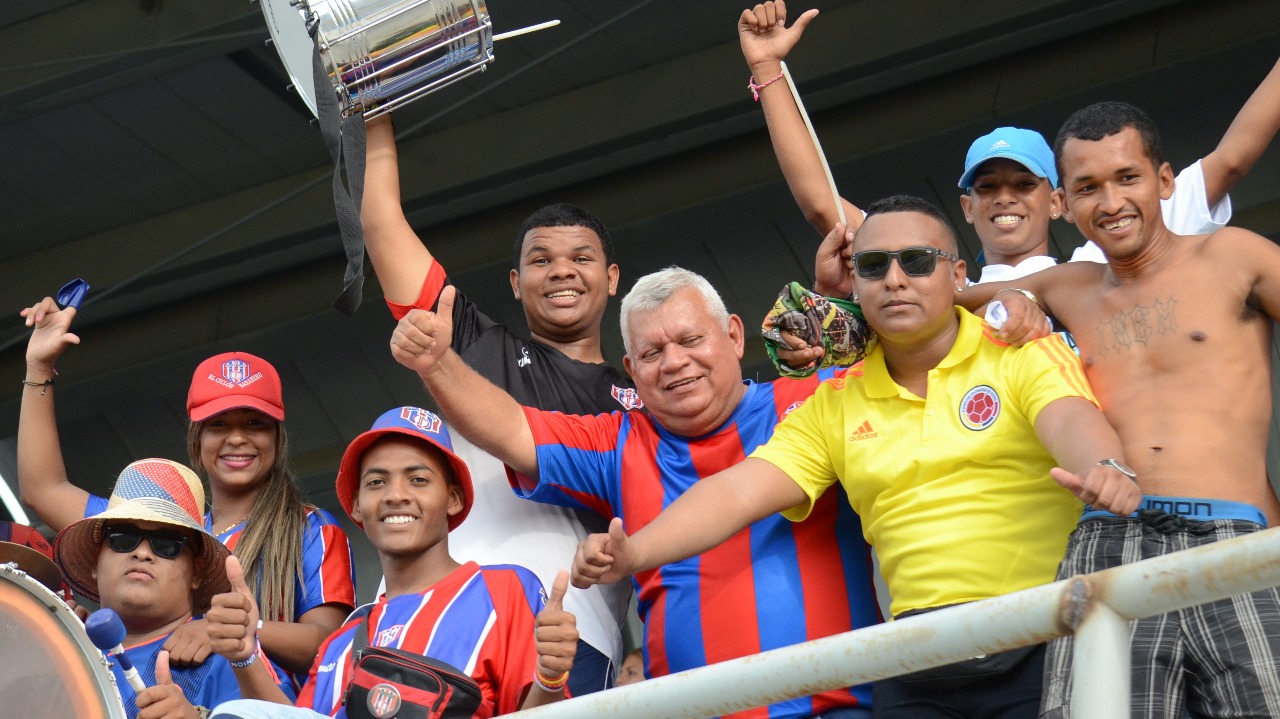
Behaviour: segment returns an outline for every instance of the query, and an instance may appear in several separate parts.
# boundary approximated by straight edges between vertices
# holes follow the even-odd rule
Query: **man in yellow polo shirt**
[[[1125,514],[1137,508],[1140,493],[1124,466],[1118,438],[1097,407],[1078,360],[1057,334],[1018,348],[999,342],[978,318],[953,305],[953,293],[964,286],[965,273],[953,229],[937,208],[918,198],[895,196],[872,204],[853,244],[857,298],[878,340],[861,366],[828,382],[778,426],[772,439],[740,464],[699,482],[636,535],[628,538],[617,518],[606,535],[592,535],[579,546],[572,576],[577,587],[608,581],[705,551],[757,519],[777,511],[799,521],[825,489],[839,480],[862,519],[865,537],[878,549],[895,617],[991,597],[1052,581],[1084,502]],[[1043,646],[877,683],[873,703],[877,717],[1035,718],[1038,710],[1044,657]]]

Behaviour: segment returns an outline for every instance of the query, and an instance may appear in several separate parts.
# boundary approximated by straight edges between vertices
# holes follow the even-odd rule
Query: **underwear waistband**
[[[1139,510],[1152,509],[1198,521],[1229,520],[1242,520],[1256,523],[1265,528],[1267,524],[1265,516],[1258,508],[1250,504],[1225,500],[1193,497],[1181,497],[1154,495],[1144,495]],[[1111,512],[1086,505],[1080,521],[1101,518],[1113,518],[1119,516]],[[1129,518],[1138,518],[1138,512],[1134,512]]]

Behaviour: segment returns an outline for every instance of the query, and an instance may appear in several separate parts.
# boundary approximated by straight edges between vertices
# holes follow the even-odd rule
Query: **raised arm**
[[[61,311],[52,298],[47,297],[39,303],[21,312],[27,326],[33,328],[26,355],[27,366],[21,403],[17,443],[18,480],[21,501],[35,511],[37,516],[57,532],[84,516],[89,493],[69,482],[60,448],[54,404],[54,385],[50,382],[55,379],[57,361],[68,346],[81,341],[68,330],[77,311],[73,307]]]
[[[1141,502],[1141,493],[1136,482],[1117,469],[1098,463],[1108,458],[1124,463],[1121,442],[1101,411],[1089,400],[1079,397],[1065,397],[1051,402],[1040,411],[1035,421],[1035,430],[1041,442],[1060,466],[1051,470],[1052,478],[1089,505],[1123,515],[1135,512]]]
[[[617,581],[631,574],[675,562],[711,549],[751,524],[767,516],[804,503],[809,497],[786,473],[768,461],[750,457],[742,462],[696,483],[641,530],[628,538],[619,517],[612,520],[608,534],[593,534],[580,543],[573,566],[572,581],[579,588]]]
[[[409,305],[416,301],[434,258],[406,220],[401,203],[398,158],[391,115],[385,115],[366,123],[367,145],[365,183],[361,215],[367,250],[375,272],[387,299],[398,304]]]
[[[509,395],[474,371],[451,349],[453,307],[456,291],[450,285],[441,294],[437,312],[413,310],[400,321],[391,340],[392,354],[399,363],[417,372],[452,428],[478,447],[522,474],[532,478],[537,478],[537,454],[532,432],[521,406]]]
[[[1201,163],[1209,208],[1215,206],[1252,167],[1264,152],[1280,128],[1280,61],[1278,61],[1240,110],[1215,149],[1203,158]]]
[[[784,78],[780,78],[758,92],[776,157],[792,194],[807,220],[823,235],[829,234],[840,218],[817,153]],[[738,26],[741,47],[755,84],[762,85],[779,76],[782,62],[799,40],[807,26],[819,14],[816,9],[803,13],[790,28],[786,27],[787,10],[784,0],[773,0],[743,11]],[[842,199],[850,229],[856,230],[862,219],[862,210]]]

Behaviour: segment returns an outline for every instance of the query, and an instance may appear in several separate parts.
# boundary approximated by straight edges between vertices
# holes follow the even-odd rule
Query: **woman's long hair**
[[[282,423],[276,422],[276,450],[274,464],[259,488],[245,526],[236,545],[234,553],[242,564],[247,584],[257,599],[260,615],[265,620],[294,621],[295,583],[304,587],[302,556],[307,512],[316,508],[305,501],[288,464],[288,439]],[[190,423],[188,433],[188,450],[191,464],[205,481],[210,482],[210,498],[214,491],[207,471],[200,461],[200,439],[204,423]]]

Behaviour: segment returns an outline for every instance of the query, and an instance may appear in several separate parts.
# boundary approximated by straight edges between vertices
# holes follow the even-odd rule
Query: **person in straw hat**
[[[225,566],[231,551],[205,530],[201,515],[205,497],[200,479],[186,466],[164,459],[142,459],[127,466],[119,475],[105,511],[66,526],[55,538],[53,556],[70,586],[81,595],[117,613],[125,626],[124,652],[149,688],[136,695],[116,660],[110,663],[129,718],[200,717],[199,709],[239,697],[238,685],[228,660],[216,655],[196,666],[169,668],[168,653],[161,649],[169,634],[209,609],[213,595],[231,589]],[[283,670],[263,660],[281,690],[292,694],[292,686]]]

